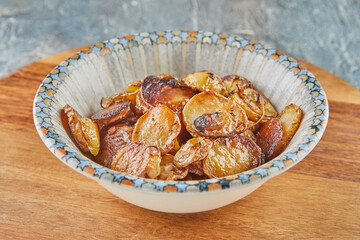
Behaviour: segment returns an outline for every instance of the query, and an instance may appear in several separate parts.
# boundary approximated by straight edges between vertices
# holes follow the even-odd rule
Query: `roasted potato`
[[[256,167],[260,165],[261,161],[261,151],[259,147],[253,141],[248,138],[236,135],[229,137],[221,137],[214,140],[211,148],[207,157],[203,161],[203,167],[205,174],[211,178],[218,178],[239,173]]]
[[[204,180],[207,177],[204,172],[203,168],[203,164],[202,162],[204,161],[200,160],[195,162],[194,162],[189,165],[189,173],[191,173],[195,174],[199,176],[204,176]]]
[[[262,124],[258,130],[255,137],[256,141],[255,141],[257,145],[261,148],[264,161],[267,161],[271,158],[269,158],[273,153],[277,144],[278,144],[281,139],[283,133],[281,123],[279,118],[273,118],[268,121]]]
[[[126,145],[120,148],[113,157],[111,168],[114,170],[127,174],[140,177],[145,177],[156,178],[160,173],[160,165],[161,159],[160,152],[158,148],[153,146],[147,146],[142,143],[134,142]]]
[[[239,135],[245,137],[246,137],[254,141],[256,141],[254,132],[249,129],[246,130]]]
[[[100,146],[100,141],[99,132],[97,124],[90,119],[80,116],[70,105],[65,105],[62,111],[62,115],[63,123],[69,131],[71,136],[81,151],[87,154],[90,153],[94,156],[98,154]]]
[[[139,99],[138,101],[140,106],[144,109],[148,109],[148,108],[153,106],[164,105],[168,107],[176,113],[181,113],[184,106],[188,101],[191,97],[195,95],[195,91],[181,83],[181,82],[170,76],[161,76],[164,78],[162,79],[156,76],[149,76],[145,78],[141,87]]]
[[[301,109],[296,105],[294,104],[290,104],[281,112],[279,116],[282,128],[282,135],[281,139],[276,146],[274,150],[272,156],[271,154],[270,159],[275,157],[279,155],[288,145],[300,126],[302,118],[303,118],[303,113]]]
[[[185,178],[187,176],[189,167],[181,168],[179,168],[173,164],[173,160],[174,156],[170,154],[166,154],[162,156],[162,159],[160,165],[160,174],[158,177],[158,179],[163,180],[172,180],[172,181]]]
[[[238,75],[228,75],[222,78],[223,82],[223,83],[227,91],[228,96],[232,95],[232,94],[236,93],[241,89],[252,88],[252,86],[250,82],[245,78]]]
[[[248,120],[243,109],[236,104],[231,100],[212,91],[207,91],[198,94],[191,98],[189,102],[185,106],[183,112],[183,118],[185,126],[188,131],[192,136],[197,137],[201,136],[204,137],[213,137],[226,136],[235,131],[241,132],[245,130],[248,124]]]
[[[132,136],[132,142],[140,142],[145,144],[148,146],[155,146],[159,148],[162,155],[163,154],[168,153],[174,146],[176,140],[181,130],[181,124],[177,114],[167,107],[162,105],[152,108],[140,118],[139,118],[134,128]]]
[[[217,75],[209,72],[203,71],[204,72],[199,72],[187,75],[182,80],[187,86],[197,91],[203,92],[204,91],[211,91],[227,96],[228,94],[221,78]]]
[[[134,91],[136,92],[124,92],[113,95],[109,97],[106,97],[102,98],[100,104],[102,108],[108,108],[112,105],[116,103],[123,102],[130,102],[131,106],[131,107],[135,107],[136,103],[136,98],[139,91],[139,90]]]
[[[130,107],[131,103],[127,101],[123,101],[125,102],[121,102],[114,104],[107,108],[103,109],[96,113],[91,116],[91,119],[98,124],[104,125],[108,125],[117,123],[125,119],[133,116],[133,112],[132,112]]]
[[[271,103],[269,99],[268,99],[260,92],[254,89],[249,88],[238,91],[240,92],[231,95],[231,98],[244,109],[249,120],[256,122],[260,121],[261,123],[265,122],[271,118],[276,117],[278,114],[275,108]]]
[[[129,84],[127,86],[124,91],[125,92],[130,93],[137,92],[139,91],[143,81],[142,80],[138,80],[133,82],[132,82]]]
[[[181,147],[177,152],[175,155],[174,160],[174,165],[181,168],[189,166],[190,164],[194,162],[203,160],[207,155],[210,150],[212,145],[212,141],[209,140],[204,138],[198,137],[200,138],[193,138],[189,140],[183,145]]]
[[[120,148],[131,142],[131,138],[133,129],[134,128],[125,124],[118,124],[108,129],[101,135],[100,148],[99,154],[95,157],[95,161],[100,164],[109,168],[111,168],[111,163],[113,157]]]

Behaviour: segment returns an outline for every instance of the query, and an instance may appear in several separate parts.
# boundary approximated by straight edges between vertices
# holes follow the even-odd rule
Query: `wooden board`
[[[283,174],[269,181],[256,191],[238,202],[216,210],[192,214],[166,214],[143,209],[118,199],[95,182],[77,173],[59,161],[43,144],[34,127],[32,116],[32,104],[35,93],[41,81],[53,67],[80,49],[74,49],[30,64],[5,77],[0,80],[0,121],[1,125],[0,138],[1,153],[0,184],[0,239],[176,239],[252,239],[256,238],[275,239],[360,239],[360,91],[337,77],[313,65],[303,62],[322,84],[328,96],[330,109],[330,119],[323,138],[314,150],[302,162]]]

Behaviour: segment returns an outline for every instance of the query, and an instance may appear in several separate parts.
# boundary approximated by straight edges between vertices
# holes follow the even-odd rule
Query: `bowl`
[[[234,202],[248,195],[267,181],[297,164],[309,154],[319,141],[327,125],[329,111],[327,98],[320,84],[312,74],[294,59],[272,48],[268,48],[259,43],[238,36],[209,32],[176,30],[174,31],[148,32],[111,39],[95,45],[78,53],[61,63],[48,74],[39,87],[33,103],[33,115],[36,128],[43,142],[56,157],[73,169],[94,180],[119,198],[141,207],[157,211],[177,213],[185,213],[205,211],[221,207]],[[272,102],[278,110],[282,110],[285,106],[291,103],[301,106],[304,116],[299,129],[284,152],[272,160],[254,169],[234,175],[221,178],[193,181],[163,181],[143,178],[126,175],[97,164],[82,154],[70,139],[61,123],[60,111],[65,104],[72,105],[82,116],[88,116],[100,109],[100,99],[123,90],[128,83],[148,76],[163,73],[173,75],[178,78],[203,70],[207,70],[222,76],[230,74],[237,74],[245,77],[251,81],[255,88],[264,93]]]

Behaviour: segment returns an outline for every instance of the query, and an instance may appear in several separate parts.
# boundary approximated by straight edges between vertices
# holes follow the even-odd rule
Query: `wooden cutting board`
[[[192,214],[169,214],[151,211],[134,206],[115,197],[95,182],[72,170],[52,155],[42,142],[35,129],[32,117],[32,104],[35,93],[40,83],[53,67],[81,49],[74,49],[32,63],[0,79],[0,157],[1,161],[0,174],[0,239],[158,239],[252,239],[256,238],[275,239],[351,239],[360,238],[360,91],[339,78],[320,68],[300,60],[319,80],[327,93],[330,109],[330,119],[323,138],[313,151],[300,163],[288,171],[270,180],[252,194],[237,202],[217,210]]]

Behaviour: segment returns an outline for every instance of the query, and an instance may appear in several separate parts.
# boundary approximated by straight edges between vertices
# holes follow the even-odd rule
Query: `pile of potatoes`
[[[162,180],[184,180],[214,178],[218,178],[239,173],[256,167],[270,160],[280,154],[287,146],[299,127],[303,116],[302,110],[294,104],[290,104],[279,114],[270,101],[260,92],[252,88],[251,84],[247,79],[237,75],[229,75],[222,78],[215,74],[204,71],[188,75],[181,80],[168,75],[149,76],[144,79],[129,84],[123,92],[101,99],[102,110],[87,118],[79,115],[73,108],[66,104],[62,111],[62,118],[63,124],[69,135],[83,153],[98,163],[112,169],[129,175]]]

